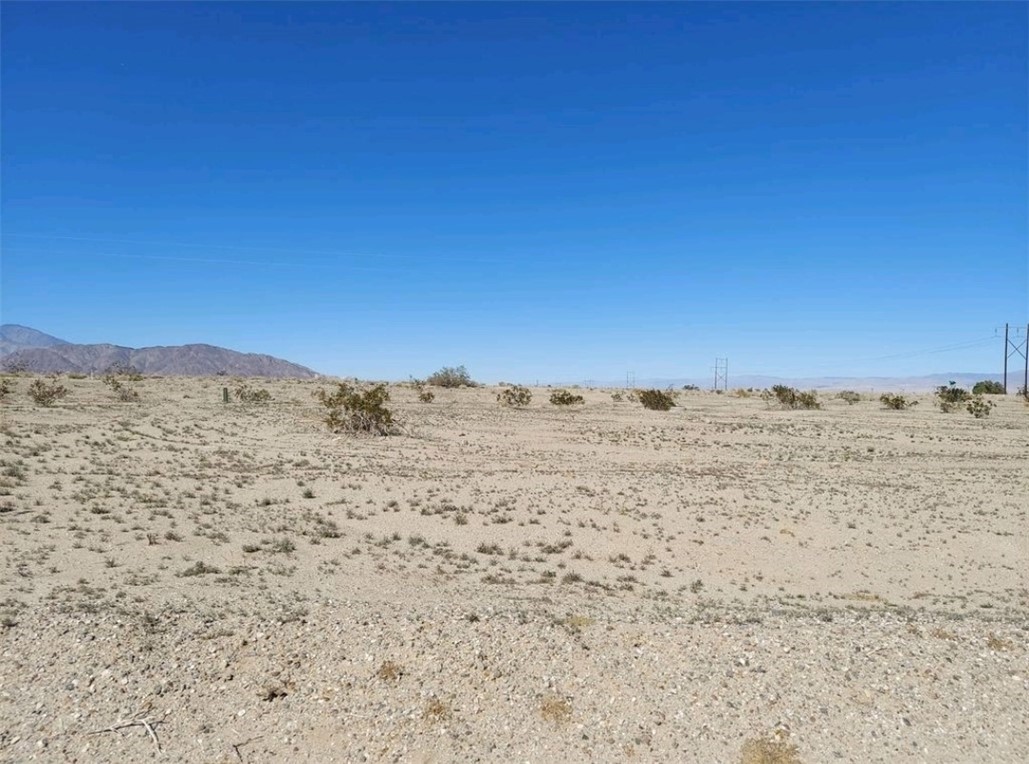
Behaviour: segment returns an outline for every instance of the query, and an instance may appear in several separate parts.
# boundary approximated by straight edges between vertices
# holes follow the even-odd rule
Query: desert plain
[[[249,381],[272,396],[266,404],[223,403],[224,378],[150,378],[134,383],[139,401],[122,402],[98,378],[61,379],[71,393],[52,407],[36,406],[25,393],[32,378],[19,375],[3,401],[0,463],[0,762],[73,762],[471,762],[1021,762],[1029,760],[1029,407],[1018,396],[997,396],[990,417],[940,412],[927,394],[910,411],[886,411],[872,395],[852,404],[822,392],[822,410],[780,410],[757,397],[684,391],[669,412],[651,411],[611,390],[581,390],[583,406],[554,407],[541,387],[524,410],[498,405],[496,388],[436,389],[434,402],[422,403],[411,385],[390,385],[391,403],[404,432],[386,438],[330,433],[312,393],[332,381]]]

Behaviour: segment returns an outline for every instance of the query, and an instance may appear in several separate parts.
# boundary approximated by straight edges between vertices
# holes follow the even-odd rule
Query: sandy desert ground
[[[584,391],[584,407],[552,407],[541,389],[524,411],[498,406],[495,388],[437,390],[434,403],[421,404],[409,385],[390,388],[406,434],[392,437],[346,437],[326,431],[311,393],[326,382],[250,382],[273,395],[268,405],[222,404],[223,379],[145,379],[137,403],[121,403],[99,379],[64,379],[72,394],[52,408],[36,407],[25,394],[30,377],[17,377],[3,405],[0,511],[0,761],[112,761],[265,762],[310,761],[1019,762],[1029,760],[1029,406],[1008,395],[987,419],[935,410],[928,395],[909,412],[887,411],[870,398],[851,405],[823,394],[822,411],[781,411],[754,397],[685,392],[670,412],[653,412],[601,390]]]

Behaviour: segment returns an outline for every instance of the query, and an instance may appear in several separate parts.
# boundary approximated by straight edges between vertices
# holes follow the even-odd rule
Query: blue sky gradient
[[[1029,321],[1029,100],[1029,5],[1022,3],[651,4],[5,3],[2,10],[2,321],[28,325],[69,340],[138,346],[200,342],[277,355],[329,373],[396,380],[463,363],[482,381],[573,380],[708,376],[715,357],[729,357],[732,371],[796,376],[883,375],[999,370],[1002,355],[995,327]]]

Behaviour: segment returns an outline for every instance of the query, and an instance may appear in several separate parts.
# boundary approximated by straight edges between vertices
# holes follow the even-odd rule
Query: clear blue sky
[[[878,374],[997,370],[1002,356],[995,326],[1029,320],[1027,105],[1029,5],[1022,3],[649,4],[6,3],[2,6],[2,321],[28,325],[69,340],[138,346],[200,342],[277,355],[329,373],[400,379],[463,363],[481,380],[563,380],[706,376],[716,356],[729,356],[732,371],[789,375]]]

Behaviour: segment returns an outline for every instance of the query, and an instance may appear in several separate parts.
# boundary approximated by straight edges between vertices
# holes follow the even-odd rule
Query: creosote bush
[[[1004,395],[1005,391],[1003,383],[995,380],[982,380],[975,383],[971,391],[973,395],[991,394]]]
[[[411,383],[415,390],[419,401],[423,403],[432,403],[435,398],[435,393],[425,387],[425,381],[418,379],[412,378]]]
[[[969,399],[969,393],[965,389],[957,387],[952,383],[949,385],[939,386],[936,391],[937,400],[937,404],[943,413],[949,413],[955,410]]]
[[[455,367],[444,367],[431,375],[426,380],[427,384],[434,386],[448,388],[456,388],[464,386],[473,387],[477,385],[471,378],[464,365]]]
[[[497,395],[497,399],[502,405],[514,407],[525,407],[529,405],[532,398],[532,392],[525,386],[515,385],[502,391]]]
[[[386,436],[394,434],[399,431],[392,412],[386,405],[390,399],[389,393],[385,385],[381,384],[362,390],[347,382],[340,382],[335,392],[329,393],[322,389],[316,391],[313,396],[327,409],[323,420],[332,432],[360,432]]]
[[[861,396],[858,392],[850,390],[846,390],[838,392],[835,398],[846,401],[849,405],[853,405],[861,400]]]
[[[803,392],[791,387],[783,385],[775,385],[769,390],[764,391],[761,397],[768,403],[774,398],[783,408],[794,409],[820,409],[821,405],[814,391]]]
[[[37,405],[47,407],[53,406],[56,402],[66,397],[69,393],[68,389],[59,382],[57,376],[53,375],[46,381],[37,378],[28,388],[28,395]]]
[[[139,392],[125,384],[118,376],[118,372],[110,370],[102,377],[102,382],[111,389],[121,402],[139,402]],[[138,378],[142,379],[141,375],[137,374]],[[126,377],[131,380],[134,377]]]
[[[4,378],[0,380],[0,400],[4,400],[12,391],[13,387],[8,379]]]
[[[667,392],[655,389],[649,389],[647,390],[638,390],[636,394],[639,400],[644,407],[650,410],[667,411],[676,405],[673,396]]]
[[[265,389],[257,389],[244,382],[239,382],[236,386],[233,392],[235,397],[240,403],[247,404],[261,404],[269,402],[273,396]]]
[[[583,396],[575,394],[563,389],[553,391],[550,397],[551,404],[559,406],[567,406],[585,403]]]
[[[880,397],[880,401],[886,409],[897,410],[905,410],[917,405],[917,401],[910,400],[900,394],[883,393]]]
[[[988,416],[996,404],[992,401],[986,400],[980,395],[975,395],[966,403],[966,410],[976,418],[981,419]]]

